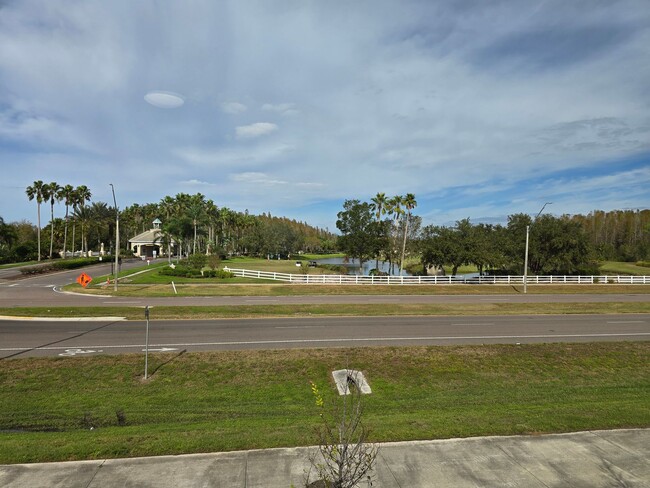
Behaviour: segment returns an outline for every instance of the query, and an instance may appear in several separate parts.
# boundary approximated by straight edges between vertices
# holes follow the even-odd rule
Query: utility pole
[[[117,292],[118,290],[118,281],[119,259],[119,210],[117,206],[115,195],[114,187],[112,183],[109,183],[112,189],[112,193],[114,201],[114,205],[116,213],[116,240],[115,253],[114,286],[114,291]]]
[[[524,275],[523,277],[524,287],[524,294],[528,293],[527,292],[527,279],[528,265],[529,243],[529,235],[530,225],[527,225],[526,228],[525,254]],[[533,221],[533,224],[543,211],[547,205],[553,204],[550,202],[546,202],[538,213]]]

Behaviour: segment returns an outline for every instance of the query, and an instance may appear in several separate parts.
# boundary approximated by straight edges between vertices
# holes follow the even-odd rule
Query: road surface
[[[650,314],[622,314],[618,315],[533,315],[511,316],[379,317],[353,317],[196,320],[150,321],[149,346],[153,352],[296,348],[395,345],[428,345],[563,342],[650,340]],[[145,346],[145,322],[112,320],[76,321],[0,320],[0,358],[36,356],[81,356],[99,354],[116,354],[141,352]]]

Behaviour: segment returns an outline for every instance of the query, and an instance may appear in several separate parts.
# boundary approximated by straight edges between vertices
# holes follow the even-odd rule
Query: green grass
[[[0,269],[5,269],[18,267],[39,264],[39,261],[34,260],[34,261],[21,262],[15,263],[0,264]],[[40,261],[46,263],[50,261],[46,260],[44,261]]]
[[[317,382],[328,406],[336,400],[330,372],[347,366],[364,371],[374,393],[365,398],[365,422],[370,429],[372,442],[492,435],[525,434],[650,426],[650,343],[620,343],[412,347],[222,352],[150,356],[150,380],[143,381],[143,355],[104,356],[50,359],[19,359],[3,361],[0,371],[0,463],[34,462],[221,451],[315,444],[313,429],[319,420],[309,381]]]
[[[160,320],[190,318],[195,319],[283,317],[336,316],[387,316],[488,315],[557,314],[608,314],[631,313],[650,313],[650,302],[609,302],[607,303],[488,303],[466,304],[355,304],[257,305],[207,306],[156,306],[151,308],[151,318]],[[0,315],[13,316],[46,317],[124,317],[130,320],[143,320],[143,311],[142,307],[22,307],[18,308],[0,308]]]
[[[523,285],[466,285],[462,284],[448,285],[319,285],[291,284],[239,278],[224,280],[213,279],[197,280],[158,276],[155,272],[133,277],[129,282],[121,282],[117,296],[175,296],[171,281],[175,282],[178,296],[293,296],[316,295],[479,295],[523,294]],[[650,294],[650,285],[613,285],[599,284],[597,285],[528,285],[527,290],[529,294],[580,294],[584,293],[595,294]],[[69,285],[64,288],[69,291],[103,294],[112,293],[112,286],[108,286],[104,283],[84,289],[78,284]]]
[[[611,274],[616,275],[620,274],[623,275],[650,276],[650,268],[639,266],[633,263],[609,261],[605,261],[599,266],[600,273],[603,275]]]

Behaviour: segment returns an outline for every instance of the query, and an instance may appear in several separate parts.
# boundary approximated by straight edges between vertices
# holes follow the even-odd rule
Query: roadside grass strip
[[[151,309],[151,320],[180,319],[208,319],[327,316],[381,316],[488,315],[561,314],[599,314],[650,313],[650,301],[644,302],[563,303],[490,303],[462,304],[386,304],[382,303],[364,304],[266,304],[244,305],[202,306],[156,306]],[[0,314],[9,319],[20,317],[41,317],[76,318],[81,317],[117,317],[129,320],[143,320],[143,307],[108,306],[106,307],[30,307],[0,308]]]
[[[363,372],[373,392],[364,396],[364,422],[371,430],[371,441],[393,441],[495,435],[530,434],[639,427],[650,427],[650,343],[646,342],[425,347],[386,347],[159,354],[149,356],[149,380],[143,380],[143,355],[13,359],[3,361],[0,370],[0,463],[21,463],[223,451],[317,444],[314,432],[320,413],[312,394],[310,380],[317,384],[328,409],[339,398],[330,372],[348,367]]]
[[[79,284],[66,285],[63,290],[90,294],[145,297],[186,296],[299,296],[322,295],[518,295],[523,294],[523,285],[467,285],[463,284],[449,285],[331,285],[285,284],[240,278],[236,278],[218,283],[213,279],[207,279],[200,283],[195,280],[146,274],[137,276],[148,281],[124,283],[120,281],[118,293],[113,293],[113,285],[104,284],[83,289]],[[610,285],[606,284],[590,285],[535,285],[529,284],[527,288],[528,294],[646,294],[650,295],[650,285]],[[175,284],[176,293],[171,284],[173,280]],[[164,283],[155,281],[164,278]]]

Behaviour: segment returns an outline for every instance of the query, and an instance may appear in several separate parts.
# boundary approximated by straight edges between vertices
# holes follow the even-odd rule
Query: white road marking
[[[639,320],[635,321],[607,321],[608,324],[632,324],[647,323],[644,321]]]
[[[496,324],[494,323],[486,323],[479,322],[475,323],[451,323],[452,326],[477,326],[475,325],[482,326],[492,326]]]
[[[323,328],[326,326],[276,326],[275,329],[306,329],[319,328]]]
[[[328,343],[363,342],[414,341],[457,340],[524,339],[584,338],[627,337],[650,336],[650,332],[640,332],[636,333],[613,333],[591,334],[562,334],[540,335],[516,335],[474,336],[436,336],[414,337],[387,337],[365,338],[342,338],[320,339],[297,339],[254,341],[233,341],[211,342],[185,343],[154,344],[149,347],[188,347],[242,345],[254,345]],[[9,352],[31,350],[64,350],[70,347],[57,347],[53,346],[37,347],[26,347],[0,348],[0,350]],[[125,345],[98,345],[82,346],[92,349],[116,349],[143,348],[145,344],[127,344]]]
[[[78,354],[85,354],[100,353],[104,351],[100,350],[94,350],[72,349],[66,349],[65,352],[59,354],[59,356],[74,356]]]

